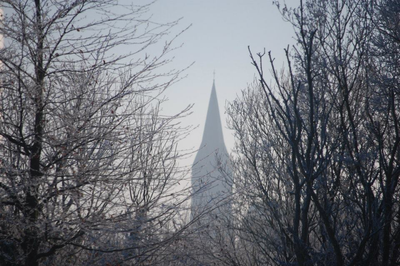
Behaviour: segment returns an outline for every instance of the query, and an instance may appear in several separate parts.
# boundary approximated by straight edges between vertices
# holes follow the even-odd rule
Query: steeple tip
[[[211,89],[215,90],[215,69],[213,72],[213,88]]]

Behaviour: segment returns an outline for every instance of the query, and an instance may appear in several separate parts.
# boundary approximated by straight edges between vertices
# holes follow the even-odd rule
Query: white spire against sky
[[[207,155],[211,153],[215,149],[221,149],[221,151],[225,152],[225,146],[222,127],[218,102],[217,94],[215,84],[215,78],[213,81],[211,93],[206,117],[205,122],[200,150],[198,154],[203,150],[203,146],[205,146],[204,149],[210,149]]]
[[[153,21],[166,22],[182,18],[176,30],[170,34],[172,38],[187,26],[193,25],[176,40],[176,45],[184,44],[173,53],[174,58],[170,68],[181,69],[195,62],[185,73],[187,77],[170,88],[167,92],[168,100],[163,107],[163,111],[168,114],[172,114],[181,110],[189,104],[194,104],[193,113],[184,123],[198,126],[189,137],[182,141],[182,147],[197,149],[200,145],[209,96],[209,82],[213,77],[214,69],[217,74],[219,105],[224,136],[228,151],[232,149],[234,140],[231,132],[227,129],[225,111],[226,102],[234,100],[248,84],[252,82],[255,75],[255,70],[250,61],[248,50],[249,45],[254,52],[262,52],[265,48],[267,52],[271,50],[278,68],[282,67],[285,59],[283,49],[293,42],[291,25],[283,20],[272,0],[204,0],[200,1],[190,0],[158,0],[151,6],[150,11]],[[298,6],[298,0],[286,0],[287,5]],[[185,163],[190,166],[194,159],[194,156]],[[151,0],[141,0],[146,3]]]
[[[192,214],[207,205],[212,204],[208,207],[214,207],[213,199],[220,200],[223,198],[229,197],[233,187],[226,182],[225,178],[221,172],[223,170],[230,172],[229,165],[229,160],[227,150],[225,145],[219,110],[217,94],[214,78],[213,82],[205,122],[201,144],[195,158],[192,170],[192,184],[194,192],[192,200]]]

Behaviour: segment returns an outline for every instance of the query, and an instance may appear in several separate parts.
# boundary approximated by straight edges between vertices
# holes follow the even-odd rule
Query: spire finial
[[[213,72],[213,79],[215,82],[215,69]]]

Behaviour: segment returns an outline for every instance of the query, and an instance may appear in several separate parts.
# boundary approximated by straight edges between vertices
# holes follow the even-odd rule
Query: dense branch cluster
[[[146,54],[146,50],[161,40],[176,23],[162,24],[153,23],[145,16],[149,6],[137,6],[112,0],[49,1],[45,0],[25,1],[2,1],[3,12],[1,32],[4,38],[4,46],[0,53],[1,66],[0,131],[0,265],[87,265],[130,262],[135,263],[162,260],[165,248],[183,229],[177,222],[178,207],[184,200],[175,186],[183,176],[176,164],[178,158],[177,143],[181,133],[174,121],[184,113],[171,117],[159,116],[159,107],[162,101],[159,95],[177,79],[180,71],[165,71],[164,67],[169,61],[168,52],[172,50],[171,41],[165,42],[158,55],[151,57]],[[171,227],[173,219],[176,227]]]
[[[259,78],[235,101],[229,107],[230,123],[236,134],[236,184],[239,206],[247,203],[248,208],[241,210],[237,230],[240,240],[238,246],[244,256],[240,263],[252,265],[398,265],[400,261],[400,207],[399,203],[400,149],[400,64],[400,9],[397,1],[342,1],[304,0],[298,8],[280,7],[282,16],[294,26],[296,43],[293,48],[286,49],[287,69],[281,73],[276,69],[271,53],[250,54]],[[272,78],[271,83],[265,72],[264,59],[269,62]]]

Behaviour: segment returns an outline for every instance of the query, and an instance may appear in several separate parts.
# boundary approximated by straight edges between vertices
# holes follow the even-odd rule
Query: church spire
[[[215,81],[215,73],[213,82],[204,129],[202,141],[194,162],[192,169],[192,185],[193,189],[192,204],[192,217],[195,217],[200,211],[208,208],[217,202],[217,199],[225,198],[232,190],[231,186],[226,183],[222,172],[230,172],[229,167],[229,160],[223,137],[223,132],[219,110]]]
[[[226,154],[226,149],[223,136],[223,132],[219,109],[215,83],[215,70],[214,72],[214,77],[213,82],[208,108],[205,125],[204,128],[202,141],[200,150],[197,156],[202,155],[206,156],[216,150],[221,150],[218,152],[225,152]],[[200,152],[203,148],[205,152]]]

